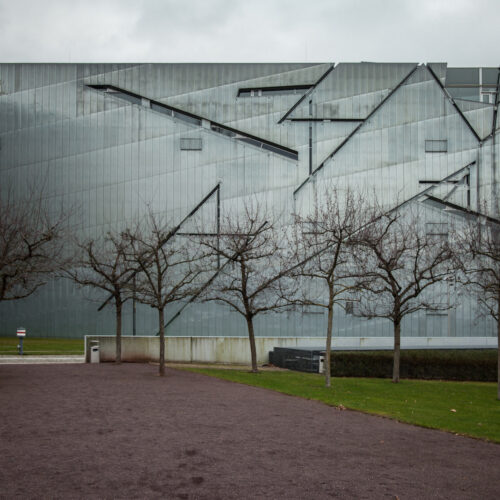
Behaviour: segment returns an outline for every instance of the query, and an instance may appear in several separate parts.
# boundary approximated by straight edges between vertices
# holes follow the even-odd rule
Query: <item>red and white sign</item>
[[[20,327],[20,328],[17,329],[17,336],[20,337],[24,337],[26,336],[26,332],[25,328]]]

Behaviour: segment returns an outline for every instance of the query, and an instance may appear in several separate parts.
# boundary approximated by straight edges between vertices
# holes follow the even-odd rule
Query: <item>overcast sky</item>
[[[500,62],[500,0],[140,0],[0,0],[0,62],[313,62],[401,61],[416,62],[447,62],[452,66],[498,66]]]

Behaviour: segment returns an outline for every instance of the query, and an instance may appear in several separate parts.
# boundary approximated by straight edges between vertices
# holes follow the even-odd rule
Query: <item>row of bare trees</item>
[[[10,199],[2,200],[0,236],[0,300],[19,298],[32,294],[50,275],[61,271],[80,285],[102,289],[113,299],[116,313],[116,361],[121,361],[121,315],[123,303],[132,296],[157,310],[160,339],[160,374],[164,373],[164,311],[168,304],[195,300],[220,302],[243,316],[246,322],[251,352],[252,371],[257,371],[254,319],[258,315],[291,308],[322,308],[327,311],[325,377],[326,386],[331,385],[330,352],[336,326],[334,312],[338,306],[355,305],[358,316],[387,318],[392,321],[394,332],[393,382],[399,381],[401,324],[404,317],[424,308],[436,309],[444,306],[433,301],[428,289],[452,275],[464,284],[499,325],[500,289],[499,225],[497,220],[486,217],[472,217],[452,231],[450,224],[446,237],[427,232],[419,206],[407,205],[388,212],[366,201],[366,197],[349,190],[341,192],[333,188],[325,191],[306,215],[295,215],[286,221],[276,219],[266,207],[257,203],[248,203],[242,211],[223,213],[218,233],[200,227],[198,233],[180,234],[175,224],[150,211],[144,218],[120,231],[109,232],[99,237],[76,240],[76,251],[71,260],[59,258],[62,243],[67,241],[64,216],[49,217],[41,205],[31,204],[15,209]]]
[[[348,191],[341,193],[334,189],[323,195],[324,202],[317,204],[309,217],[297,217],[294,223],[300,266],[295,271],[297,279],[301,280],[300,291],[292,300],[295,304],[326,308],[328,312],[325,353],[325,386],[331,386],[331,343],[334,327],[334,315],[335,305],[345,308],[349,304],[359,316],[367,318],[379,317],[391,320],[393,325],[394,345],[393,382],[399,382],[401,323],[404,317],[421,309],[437,307],[429,299],[433,296],[425,293],[428,288],[446,278],[450,273],[453,253],[449,241],[426,234],[421,215],[407,207],[386,212],[376,205],[368,205],[362,195]]]
[[[186,239],[174,238],[173,227],[161,217],[149,211],[147,216],[121,231],[110,231],[101,237],[77,240],[74,246],[77,250],[72,267],[62,270],[63,274],[82,286],[96,288],[107,292],[114,303],[116,320],[116,362],[121,363],[122,306],[127,300],[133,297],[143,304],[147,304],[158,312],[160,375],[164,375],[165,367],[165,344],[164,340],[165,322],[165,309],[169,304],[188,299],[198,292],[200,285],[198,278],[204,271],[199,253]]]

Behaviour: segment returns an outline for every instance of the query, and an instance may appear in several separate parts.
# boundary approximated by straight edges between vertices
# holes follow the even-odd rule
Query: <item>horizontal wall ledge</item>
[[[250,351],[248,337],[179,337],[165,337],[165,359],[169,362],[195,363],[250,364]],[[401,349],[471,349],[498,348],[496,337],[402,337],[401,342]],[[122,361],[133,362],[159,361],[159,336],[122,336]],[[319,337],[256,337],[257,360],[260,364],[269,362],[269,352],[276,347],[316,347],[324,350],[326,339]],[[392,349],[394,341],[392,337],[337,337],[332,339],[332,349],[341,350],[383,350]],[[90,362],[90,341],[99,341],[100,361],[115,361],[115,335],[85,335],[85,361]]]

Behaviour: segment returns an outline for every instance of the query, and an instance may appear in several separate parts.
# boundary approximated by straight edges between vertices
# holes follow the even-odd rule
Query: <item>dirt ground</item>
[[[147,364],[101,365],[0,365],[0,498],[52,498],[293,499],[350,498],[360,499],[397,498],[401,500],[440,498],[453,499],[498,498],[500,490],[500,446],[442,432],[429,430],[355,412],[338,410],[322,404],[173,369],[163,379],[157,376],[157,367]]]

